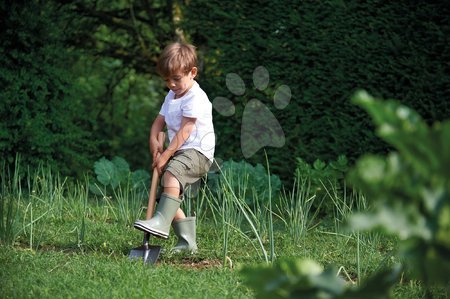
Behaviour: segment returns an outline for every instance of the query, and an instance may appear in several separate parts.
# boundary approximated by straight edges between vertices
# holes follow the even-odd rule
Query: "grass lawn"
[[[169,250],[177,242],[173,234],[166,240],[151,238],[151,244],[162,245],[165,250],[155,265],[145,266],[140,262],[127,259],[130,249],[141,245],[143,234],[131,226],[136,214],[135,206],[127,206],[125,200],[92,196],[83,185],[65,185],[48,179],[46,183],[24,195],[20,188],[5,184],[2,188],[0,207],[1,224],[0,229],[0,298],[254,298],[254,292],[244,284],[245,278],[239,269],[248,266],[266,262],[266,259],[310,258],[325,266],[333,265],[336,269],[336,275],[342,276],[349,285],[356,285],[385,265],[398,262],[394,256],[396,241],[377,234],[359,234],[339,231],[337,224],[343,219],[320,217],[313,218],[309,213],[295,214],[301,210],[286,212],[288,205],[276,210],[273,219],[269,221],[267,209],[260,205],[255,211],[235,204],[237,197],[212,198],[204,195],[186,204],[185,210],[195,211],[197,218],[197,235],[199,250],[195,255],[172,255]],[[393,298],[424,298],[425,292],[419,282],[410,280],[405,273],[393,290]],[[433,298],[446,298],[445,292],[436,291]],[[293,225],[301,233],[294,236]],[[285,212],[293,217],[279,217]],[[272,243],[274,256],[270,255]],[[298,217],[306,222],[298,222]],[[147,204],[143,201],[138,207]]]
[[[85,241],[78,246],[76,238],[78,219],[71,220],[36,223],[34,240],[36,248],[30,250],[30,234],[24,234],[19,237],[14,246],[0,246],[0,281],[2,298],[157,298],[253,298],[252,290],[243,285],[239,269],[243,266],[263,262],[255,247],[253,241],[242,237],[237,233],[230,233],[229,248],[225,265],[223,261],[223,249],[220,230],[211,223],[203,221],[199,226],[199,252],[194,255],[172,255],[166,251],[162,253],[156,265],[146,266],[139,262],[129,260],[127,254],[131,248],[140,245],[142,234],[132,228],[93,219],[86,220]],[[356,244],[355,239],[324,232],[325,227],[320,225],[307,234],[300,244],[293,244],[288,235],[279,230],[276,234],[276,253],[279,258],[288,257],[310,257],[325,265],[332,264],[341,268],[341,273],[349,282],[356,279],[357,264],[356,259]],[[362,242],[360,247],[362,259],[361,265],[362,271],[361,275],[368,275],[382,263],[394,259],[387,254],[393,247],[393,242],[380,239],[374,241]],[[395,290],[395,298],[423,298],[423,292],[419,284],[411,282],[398,285]],[[168,241],[151,238],[151,244],[161,244],[165,248],[170,248],[176,240],[172,235]]]
[[[178,263],[161,262],[154,266],[145,266],[137,262],[130,262],[126,256],[108,255],[101,253],[92,252],[88,254],[79,252],[32,251],[2,246],[0,250],[0,262],[2,266],[0,277],[2,298],[140,298],[242,298],[251,296],[250,291],[241,285],[236,271],[225,269],[213,264],[199,263],[194,267],[190,266],[187,261]]]

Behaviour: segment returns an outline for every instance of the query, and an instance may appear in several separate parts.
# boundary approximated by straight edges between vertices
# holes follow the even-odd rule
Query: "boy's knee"
[[[180,182],[179,181],[170,171],[166,171],[163,176],[162,185],[163,189],[166,190],[168,189],[173,190],[177,189],[179,193],[181,193],[182,187]]]
[[[166,171],[163,176],[163,178],[165,186],[173,185],[177,185],[178,184],[178,180],[176,178],[170,171]]]

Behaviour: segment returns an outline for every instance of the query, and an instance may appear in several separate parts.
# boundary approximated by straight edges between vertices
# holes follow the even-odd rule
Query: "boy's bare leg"
[[[173,220],[174,221],[175,221],[186,218],[185,214],[182,209],[179,208],[177,211],[177,212]]]
[[[178,180],[168,171],[167,170],[164,174],[164,193],[174,197],[179,197],[180,193],[180,185]],[[179,208],[177,211],[175,216],[173,220],[174,221],[186,218],[186,217],[183,211]]]

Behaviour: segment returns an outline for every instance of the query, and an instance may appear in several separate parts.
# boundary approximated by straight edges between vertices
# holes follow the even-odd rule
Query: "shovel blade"
[[[132,249],[129,254],[129,259],[133,260],[142,259],[145,265],[146,264],[154,264],[157,260],[161,251],[161,246],[147,245],[142,245],[142,246],[135,248]]]

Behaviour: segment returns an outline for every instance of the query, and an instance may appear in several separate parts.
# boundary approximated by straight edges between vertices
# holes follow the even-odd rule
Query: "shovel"
[[[150,234],[145,231],[144,236],[143,245],[132,249],[129,254],[129,259],[135,260],[138,259],[143,259],[144,264],[154,264],[157,260],[161,251],[161,246],[149,245]],[[159,176],[158,172],[156,168],[154,168],[153,172],[151,185],[146,216],[146,221],[152,218],[154,211],[155,204],[156,198],[156,193],[158,184]],[[164,131],[158,134],[158,142],[163,145],[165,137]]]

